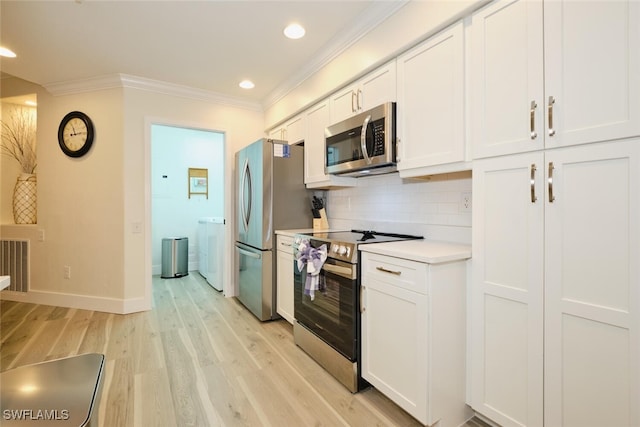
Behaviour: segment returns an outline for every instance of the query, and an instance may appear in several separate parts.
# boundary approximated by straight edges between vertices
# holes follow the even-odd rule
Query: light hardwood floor
[[[180,279],[153,278],[153,311],[124,315],[5,301],[0,301],[0,371],[42,361],[91,352],[103,353],[106,357],[105,374],[98,414],[100,426],[396,426],[418,426],[418,422],[373,388],[352,395],[293,343],[292,326],[283,320],[261,323],[233,298],[227,298],[210,287],[199,274],[194,272]],[[477,427],[485,424],[474,420],[467,422],[466,427]]]

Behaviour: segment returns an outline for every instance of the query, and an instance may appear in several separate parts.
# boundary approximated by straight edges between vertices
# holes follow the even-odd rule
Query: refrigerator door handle
[[[240,254],[256,259],[261,259],[261,254],[259,253],[250,252],[250,251],[243,249],[237,246],[236,247],[236,248]]]
[[[241,212],[243,224],[246,232],[248,230],[251,212],[252,190],[251,174],[249,166],[248,158],[245,162],[243,169],[241,191],[241,198],[240,196],[241,204]],[[246,198],[245,189],[248,182],[248,198]],[[247,206],[245,211],[245,200]]]

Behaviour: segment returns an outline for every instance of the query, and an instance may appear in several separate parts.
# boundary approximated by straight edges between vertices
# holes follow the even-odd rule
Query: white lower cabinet
[[[362,374],[363,378],[422,423],[428,425],[436,424],[440,427],[462,425],[469,417],[469,411],[464,402],[465,392],[465,298],[466,261],[448,262],[434,265],[378,254],[363,252],[362,263]]]
[[[277,234],[277,278],[276,299],[277,313],[290,323],[293,324],[294,320],[294,269],[293,246],[293,237]]]
[[[640,426],[640,245],[640,139],[555,149],[475,161],[473,172],[473,267],[471,288],[471,314],[472,406],[476,411],[502,426]]]

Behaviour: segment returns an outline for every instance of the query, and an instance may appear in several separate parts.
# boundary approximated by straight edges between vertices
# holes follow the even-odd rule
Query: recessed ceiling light
[[[296,23],[295,23],[288,25],[284,30],[284,32],[285,36],[291,39],[297,39],[302,38],[305,34],[305,29],[300,25]]]
[[[14,58],[17,56],[14,52],[9,49],[4,47],[0,47],[0,56],[12,58]]]
[[[251,89],[255,87],[255,85],[252,81],[248,80],[244,80],[239,83],[239,86],[244,89]]]

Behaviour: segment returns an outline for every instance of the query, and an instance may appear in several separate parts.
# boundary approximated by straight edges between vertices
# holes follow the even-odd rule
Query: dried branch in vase
[[[0,121],[1,125],[2,153],[16,160],[20,165],[23,173],[34,174],[37,165],[36,150],[36,131],[37,127],[36,112],[35,108],[14,107],[8,113],[9,119]]]

